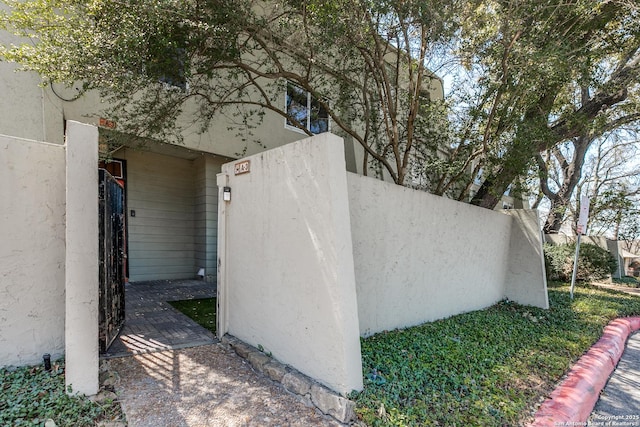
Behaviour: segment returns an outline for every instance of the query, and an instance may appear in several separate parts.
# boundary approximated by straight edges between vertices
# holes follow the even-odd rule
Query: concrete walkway
[[[640,332],[635,332],[630,336],[625,350],[615,370],[601,394],[599,399],[594,408],[589,421],[589,425],[596,426],[640,426]]]
[[[301,396],[290,390],[254,366],[262,358],[250,356],[241,357],[237,347],[230,346],[228,339],[222,344],[212,334],[172,307],[167,301],[213,297],[216,289],[210,284],[194,280],[175,280],[131,283],[126,285],[126,323],[119,335],[102,359],[102,384],[108,389],[115,390],[126,416],[129,427],[203,427],[214,426],[227,427],[246,426],[267,427],[294,426],[299,427],[314,426],[337,427],[344,425],[317,408],[308,396]],[[295,379],[290,386],[306,384],[288,368],[273,369]],[[330,407],[325,409],[327,413],[336,416]],[[255,350],[263,358],[269,358]],[[324,399],[331,403],[336,399]]]
[[[304,427],[310,426],[327,427],[342,427],[343,425],[302,401],[265,375],[257,374],[249,363],[238,355],[227,345],[219,343],[210,345],[142,354],[133,356],[106,360],[115,390],[126,416],[129,427]]]
[[[213,284],[198,280],[159,280],[153,281],[126,283],[125,288],[125,324],[119,335],[109,348],[102,358],[120,357],[157,351],[190,347],[211,344],[217,341],[215,336],[210,332],[171,306],[167,301],[172,301],[216,297],[216,290]]]

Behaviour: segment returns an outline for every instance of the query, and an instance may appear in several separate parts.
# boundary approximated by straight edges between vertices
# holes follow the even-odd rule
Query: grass
[[[64,361],[60,360],[53,363],[52,369],[49,373],[40,366],[30,367],[22,367],[14,370],[0,369],[0,426],[42,426],[47,419],[51,419],[59,426],[95,426],[101,421],[124,421],[124,416],[117,401],[108,400],[101,403],[96,403],[83,396],[69,396],[65,391],[64,368]]]
[[[197,323],[215,334],[216,332],[216,298],[206,298],[204,299],[197,299],[174,301],[169,301],[168,303],[181,312],[192,319]]]
[[[363,367],[365,378],[365,390],[352,396],[356,403],[356,411],[360,419],[370,426],[516,426],[529,421],[537,403],[553,389],[570,367],[601,335],[603,327],[613,318],[640,314],[640,297],[582,284],[577,287],[572,302],[567,284],[549,284],[550,310],[521,306],[509,301],[503,301],[488,309],[465,314],[407,329],[381,333],[362,340]]]

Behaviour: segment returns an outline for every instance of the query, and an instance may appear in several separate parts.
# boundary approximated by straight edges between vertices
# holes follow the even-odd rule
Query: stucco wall
[[[415,325],[469,311],[485,308],[510,295],[515,299],[529,293],[511,284],[507,294],[507,282],[513,280],[526,289],[532,288],[537,298],[529,298],[524,303],[546,306],[546,285],[540,276],[541,264],[541,249],[537,254],[538,258],[523,259],[520,255],[530,246],[526,241],[515,243],[512,232],[513,227],[521,234],[520,225],[507,215],[354,174],[348,174],[349,198],[358,302],[358,313],[361,334],[366,336],[377,332]],[[536,246],[540,247],[539,233]]]
[[[503,296],[511,219],[504,215],[459,202],[353,174],[348,174],[349,196],[357,288],[360,331],[365,336],[381,331],[414,325],[468,311],[484,308],[500,300]]]
[[[11,63],[0,61],[0,118],[0,134],[9,135],[32,140],[43,141],[60,144],[64,142],[63,126],[62,101],[48,88],[41,87],[42,80],[36,72],[16,71],[21,67]],[[0,30],[0,43],[8,45],[13,43],[17,44],[25,41],[5,31]],[[0,10],[7,10],[8,6],[0,3]]]
[[[344,155],[342,140],[334,135],[324,134],[249,157],[250,173],[234,175],[235,162],[224,165],[217,182],[220,187],[229,186],[232,192],[230,202],[220,201],[219,232],[219,296],[220,334],[227,332],[254,346],[261,346],[279,360],[294,367],[338,392],[345,393],[362,388],[362,379],[359,336]]]
[[[573,235],[561,234],[545,234],[544,236],[545,242],[556,245],[563,244],[571,244],[576,242],[577,236]],[[581,244],[589,244],[593,245],[598,246],[603,249],[609,250],[608,239],[602,236],[593,236],[583,235],[581,238]]]
[[[504,298],[541,307],[548,307],[538,218],[535,211],[496,212],[346,172],[341,138],[327,134],[304,140],[224,165],[218,178],[219,196],[219,222],[218,282],[219,336],[229,333],[267,352],[338,391],[346,392],[361,386],[361,367],[358,334],[369,335],[380,331],[410,326],[489,306]],[[236,174],[234,167],[248,162],[249,173]],[[231,201],[222,201],[225,185],[231,189]]]
[[[65,300],[65,151],[63,146],[44,143],[0,135],[0,193],[2,200],[0,204],[0,235],[2,239],[0,246],[0,366],[40,363],[45,352],[56,358],[64,352]]]
[[[75,122],[68,122],[66,136],[66,204],[65,315],[65,357],[66,361],[65,380],[66,388],[87,395],[97,394],[99,386],[98,370],[99,366],[98,355],[99,266],[98,185],[98,128]]]
[[[542,228],[537,210],[526,210],[506,210],[502,213],[509,215],[513,220],[509,245],[509,257],[507,265],[507,275],[505,279],[505,297],[522,304],[536,306],[547,309],[549,307],[548,300],[546,273],[544,261]]]

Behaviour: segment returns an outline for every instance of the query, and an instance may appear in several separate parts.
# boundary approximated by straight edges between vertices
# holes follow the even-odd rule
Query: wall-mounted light
[[[230,201],[231,199],[231,188],[227,186],[226,185],[223,189],[223,200],[226,201]]]

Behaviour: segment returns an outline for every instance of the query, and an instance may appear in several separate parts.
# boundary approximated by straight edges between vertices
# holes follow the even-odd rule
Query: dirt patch
[[[344,426],[314,408],[306,406],[303,402],[267,377],[254,371],[250,365],[225,344],[214,344],[205,346],[144,354],[107,360],[115,388],[130,426],[246,426]]]

